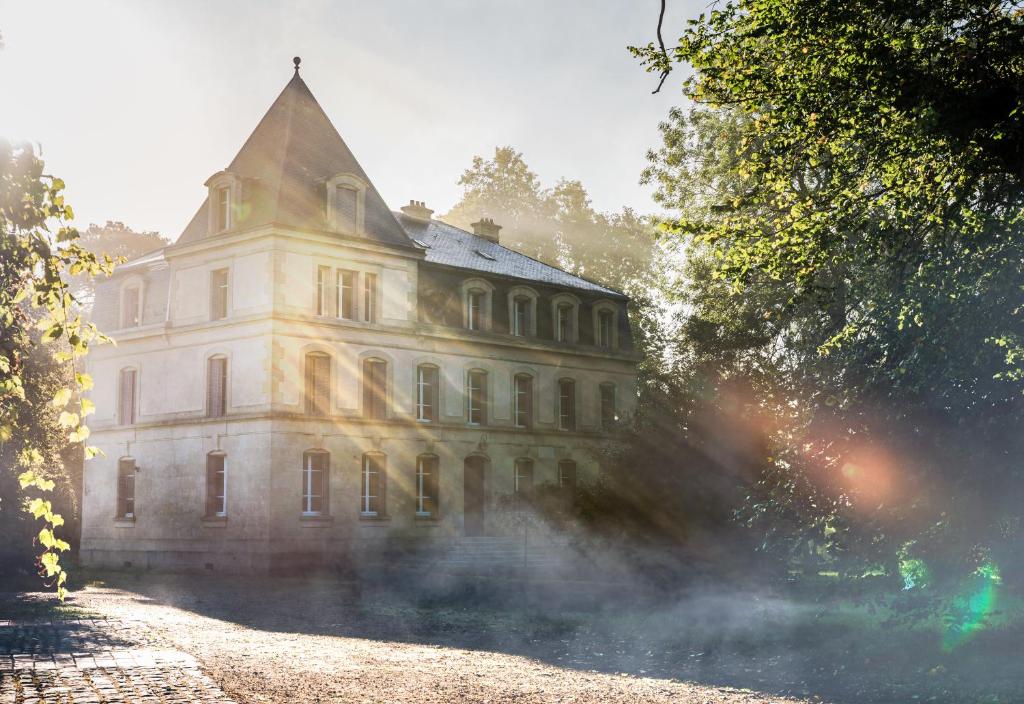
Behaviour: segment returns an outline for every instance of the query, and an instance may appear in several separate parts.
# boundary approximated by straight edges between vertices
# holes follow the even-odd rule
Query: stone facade
[[[501,245],[428,219],[381,210],[376,192],[296,74],[229,169],[209,179],[210,196],[177,243],[127,264],[97,287],[94,320],[118,342],[92,352],[88,368],[95,381],[93,441],[106,455],[89,462],[85,470],[81,554],[87,564],[141,567],[186,567],[249,571],[349,554],[393,542],[437,545],[470,533],[498,535],[507,530],[502,508],[515,492],[517,467],[532,467],[533,486],[584,481],[595,474],[610,427],[607,394],[614,393],[614,416],[627,417],[635,397],[636,364],[623,295],[505,250],[460,267],[442,261],[455,236],[474,252]],[[483,423],[469,423],[470,375],[485,380]],[[486,290],[482,329],[467,329],[467,294]],[[566,302],[572,332],[557,343],[558,304]],[[366,362],[383,363],[383,383],[369,388]],[[527,377],[530,393],[516,394],[516,375]],[[414,237],[426,228],[437,229],[429,244]],[[421,367],[431,370],[429,391],[422,391]],[[418,472],[421,457],[429,457],[429,480]],[[537,272],[535,280],[521,276],[527,265]],[[310,222],[298,221],[305,207]]]

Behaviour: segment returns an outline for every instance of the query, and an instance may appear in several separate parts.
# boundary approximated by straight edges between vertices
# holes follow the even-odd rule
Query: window
[[[417,458],[416,475],[416,504],[415,515],[422,518],[431,517],[436,517],[438,508],[438,488],[439,484],[438,467],[439,463],[437,457],[432,455],[422,455]]]
[[[386,475],[386,459],[382,454],[367,454],[363,455],[360,501],[360,512],[361,516],[374,517],[384,515],[385,509]]]
[[[468,421],[470,425],[485,425],[487,421],[487,376],[486,372],[475,370],[468,373],[467,415]]]
[[[217,320],[226,318],[228,314],[228,269],[225,268],[212,271],[210,282],[210,316],[212,320]]]
[[[614,314],[611,310],[600,310],[598,314],[597,342],[600,347],[611,348],[613,344]]]
[[[312,516],[327,514],[327,493],[329,473],[329,454],[322,450],[310,450],[303,453],[302,478],[302,506],[301,510],[303,515]]]
[[[514,418],[515,426],[521,428],[531,428],[533,423],[533,378],[526,374],[519,374],[514,377]]]
[[[118,464],[117,487],[117,499],[116,518],[135,519],[135,491],[136,465],[133,458],[122,458]]]
[[[365,418],[384,419],[387,415],[387,363],[377,359],[366,359],[363,363],[363,413]]]
[[[600,385],[601,421],[602,426],[605,430],[609,428],[617,421],[616,404],[616,387],[612,384],[607,383]]]
[[[217,233],[225,231],[231,226],[231,218],[230,187],[221,187],[215,189],[215,206],[216,210],[215,229]]]
[[[308,353],[305,359],[305,412],[310,415],[325,416],[329,414],[330,410],[330,357],[322,353]]]
[[[514,471],[514,492],[517,496],[524,497],[528,496],[532,493],[534,480],[533,460],[523,458],[515,460]]]
[[[513,310],[511,330],[512,334],[516,336],[526,336],[530,334],[531,330],[531,316],[530,316],[532,301],[529,297],[519,296],[513,299]]]
[[[136,286],[124,288],[122,302],[121,328],[127,328],[136,327],[140,325],[140,289]]]
[[[556,313],[556,334],[555,339],[559,342],[572,342],[574,339],[574,326],[573,322],[575,306],[569,303],[562,303],[557,306]]]
[[[432,365],[420,365],[417,370],[416,417],[418,421],[432,422],[437,420],[438,393],[438,382],[439,376],[437,367]]]
[[[208,361],[207,386],[207,417],[219,417],[226,414],[226,389],[227,360],[224,356],[211,357]]]
[[[486,296],[485,292],[478,290],[470,290],[467,295],[467,328],[471,330],[482,330],[484,327],[484,320],[483,315]]]
[[[136,423],[137,370],[133,369],[123,369],[120,374],[119,422],[123,425],[130,425]]]
[[[350,186],[343,185],[336,187],[335,193],[334,208],[335,225],[340,231],[353,234],[357,232],[359,191],[355,188]]]
[[[558,465],[558,486],[564,497],[570,507],[574,501],[576,491],[577,475],[577,466],[575,462],[571,460],[561,460]]]
[[[574,380],[564,379],[559,381],[559,400],[558,405],[559,425],[559,429],[564,430],[574,430],[576,422],[575,415],[575,384]]]
[[[355,293],[356,272],[347,270],[337,270],[337,309],[339,317],[346,320],[354,320],[356,316]]]
[[[331,268],[326,266],[319,266],[317,270],[317,304],[316,309],[317,315],[326,316],[334,316],[335,312],[334,305],[336,301],[336,296],[333,290],[333,284],[331,280]]]
[[[376,274],[365,273],[364,276],[364,320],[367,322],[375,322],[377,314],[377,278]]]
[[[207,454],[207,485],[206,516],[211,517],[226,517],[227,513],[226,497],[227,493],[226,456],[222,453],[214,453]]]

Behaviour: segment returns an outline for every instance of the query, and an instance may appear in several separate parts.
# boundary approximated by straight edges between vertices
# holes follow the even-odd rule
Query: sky
[[[0,136],[39,145],[49,173],[63,177],[79,228],[111,220],[176,239],[204,198],[206,178],[225,168],[292,74],[292,56],[302,56],[302,76],[391,208],[397,208],[414,198],[442,214],[460,198],[458,179],[475,155],[491,156],[496,145],[516,147],[546,186],[564,177],[583,181],[599,211],[616,211],[627,205],[641,212],[656,212],[649,188],[638,183],[647,150],[658,145],[657,125],[672,105],[683,104],[677,73],[656,96],[657,76],[645,73],[625,47],[655,40],[659,0],[461,0],[177,1],[0,2],[0,87],[6,103],[0,111]],[[668,10],[665,38],[671,44],[686,20],[703,10],[705,0],[676,0]]]

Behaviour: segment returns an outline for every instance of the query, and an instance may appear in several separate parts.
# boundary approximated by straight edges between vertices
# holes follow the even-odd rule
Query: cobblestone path
[[[160,643],[145,623],[108,619],[63,619],[50,621],[0,621],[0,704],[21,704],[66,703],[71,704],[158,703],[162,704],[232,702],[201,670],[193,656]]]

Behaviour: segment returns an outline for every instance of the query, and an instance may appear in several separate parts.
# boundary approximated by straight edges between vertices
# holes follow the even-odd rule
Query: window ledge
[[[135,517],[114,517],[114,523],[115,527],[120,528],[129,528],[134,527],[135,523]]]
[[[312,526],[325,525],[329,525],[334,521],[333,516],[327,515],[301,515],[300,520],[302,525]]]
[[[369,515],[360,513],[359,519],[361,522],[374,523],[386,523],[391,521],[391,517],[386,515]]]
[[[204,516],[201,520],[201,525],[205,527],[222,528],[226,527],[228,521],[227,516]]]

